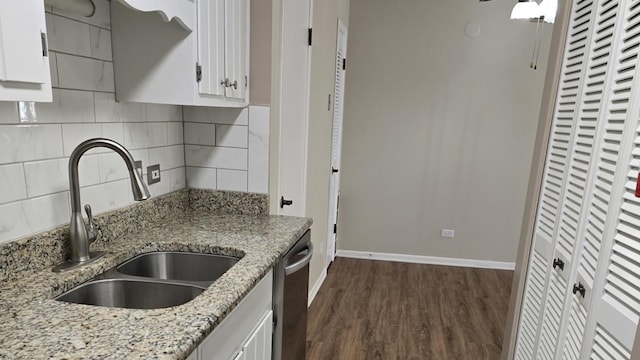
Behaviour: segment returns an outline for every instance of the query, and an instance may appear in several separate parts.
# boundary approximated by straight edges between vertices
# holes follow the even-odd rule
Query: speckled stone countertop
[[[311,226],[311,219],[264,215],[226,214],[209,208],[198,193],[184,191],[156,200],[160,203],[145,205],[154,210],[164,201],[169,203],[167,209],[150,214],[135,207],[100,217],[104,223],[108,219],[134,213],[139,217],[134,226],[125,231],[101,228],[105,234],[114,234],[118,237],[104,236],[107,240],[94,243],[91,249],[107,251],[105,256],[81,268],[64,273],[52,273],[49,264],[51,259],[35,261],[40,267],[16,266],[21,261],[29,261],[15,254],[34,250],[34,237],[11,244],[14,250],[0,249],[0,263],[6,271],[0,286],[0,359],[185,359],[273,266],[279,258]],[[54,297],[129,259],[138,254],[161,250],[186,251],[242,256],[240,261],[199,296],[183,305],[164,309],[144,310],[98,307],[55,301]],[[56,229],[44,238],[64,234],[64,230]],[[49,252],[59,257],[50,245],[40,256]],[[112,221],[111,226],[117,228],[120,223]],[[65,240],[55,240],[63,244]]]

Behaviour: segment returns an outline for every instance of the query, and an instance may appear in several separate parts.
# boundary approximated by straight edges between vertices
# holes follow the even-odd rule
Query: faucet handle
[[[86,226],[89,243],[93,243],[96,239],[97,235],[97,228],[92,216],[92,210],[90,205],[86,204],[84,208],[88,218],[88,226]]]

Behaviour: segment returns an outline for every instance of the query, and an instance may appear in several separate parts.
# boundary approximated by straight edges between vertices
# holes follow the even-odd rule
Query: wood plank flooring
[[[513,271],[505,271],[352,259],[336,258],[323,285],[310,308],[308,321],[307,360],[341,359],[350,360],[402,359],[433,360],[499,359],[508,307]]]

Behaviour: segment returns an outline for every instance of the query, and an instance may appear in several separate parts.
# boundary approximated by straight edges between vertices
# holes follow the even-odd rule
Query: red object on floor
[[[637,178],[635,194],[636,197],[640,197],[640,171],[638,174],[638,178]]]

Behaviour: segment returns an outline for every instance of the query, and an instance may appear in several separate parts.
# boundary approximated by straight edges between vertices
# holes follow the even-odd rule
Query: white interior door
[[[332,133],[331,167],[330,186],[329,213],[327,251],[327,266],[334,260],[336,249],[337,223],[338,217],[338,206],[341,160],[342,131],[343,127],[344,89],[344,84],[346,69],[347,29],[345,25],[338,19],[336,60],[335,67],[335,84],[334,107]]]
[[[311,49],[308,43],[308,31],[311,21],[311,0],[283,0],[282,7],[283,14],[281,66],[280,131],[279,154],[278,213],[282,215],[305,216],[307,148],[309,103],[310,54]]]

